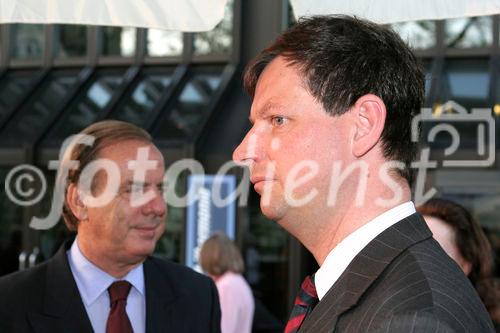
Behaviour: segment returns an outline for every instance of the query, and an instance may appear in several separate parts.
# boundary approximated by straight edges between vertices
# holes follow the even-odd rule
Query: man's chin
[[[267,218],[274,221],[278,221],[282,219],[284,217],[286,210],[286,208],[284,204],[269,203],[263,203],[261,199],[261,201],[260,206],[262,214]]]

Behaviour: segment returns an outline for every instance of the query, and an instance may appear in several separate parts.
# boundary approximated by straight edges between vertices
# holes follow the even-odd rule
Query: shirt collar
[[[335,248],[330,251],[322,265],[316,273],[314,279],[319,301],[323,297],[338,279],[350,263],[362,249],[382,232],[394,224],[416,212],[413,202],[406,202],[391,209],[378,216],[353,232],[341,241]]]
[[[121,279],[117,279],[102,270],[87,259],[80,250],[78,244],[78,238],[76,238],[67,254],[71,269],[77,283],[82,298],[86,305],[90,305],[95,302],[98,297],[104,292],[106,292],[110,284],[118,280],[126,280],[142,295],[144,295],[144,280],[143,265],[142,263],[130,271],[126,276]]]

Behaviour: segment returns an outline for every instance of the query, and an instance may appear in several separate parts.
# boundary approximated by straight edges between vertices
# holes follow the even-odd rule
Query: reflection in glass
[[[400,35],[403,40],[409,44],[412,48],[417,49],[428,49],[434,47],[436,43],[436,26],[434,21],[427,21],[422,21],[406,22],[396,23],[391,25],[394,30]]]
[[[6,77],[0,82],[0,124],[8,116],[10,112],[21,100],[25,96],[26,92],[30,90],[33,85],[38,73],[35,71],[17,71],[13,72],[8,72]]]
[[[491,46],[493,38],[493,21],[491,16],[479,17],[461,18],[446,20],[445,25],[445,44],[451,48],[462,48],[485,47]]]
[[[220,73],[197,73],[193,74],[182,90],[177,101],[168,116],[164,119],[159,127],[160,131],[158,134],[159,138],[168,139],[180,139],[193,137],[196,133],[200,124],[209,111],[209,105],[221,81],[221,77]]]
[[[163,95],[167,92],[172,82],[171,73],[166,73],[164,74],[144,74],[142,78],[131,94],[127,95],[121,104],[112,114],[110,118],[126,121],[141,127],[144,127],[151,116],[154,108]]]
[[[11,39],[12,43],[11,54],[14,59],[41,59],[43,55],[45,38],[44,35],[44,26],[39,24],[16,24],[11,27]]]
[[[154,29],[148,29],[147,34],[147,52],[149,56],[156,57],[178,56],[182,54],[183,48],[183,36],[182,32],[178,31],[169,31]]]
[[[229,0],[226,5],[223,19],[213,30],[194,34],[194,55],[220,54],[230,54],[232,46],[233,12],[233,0]]]
[[[134,28],[126,27],[122,28],[118,27],[102,27],[102,50],[101,54],[107,56],[117,56],[130,57],[135,54],[136,42],[136,29]]]
[[[112,74],[99,74],[95,80],[90,85],[87,89],[82,91],[58,120],[49,134],[49,138],[56,138],[60,141],[71,135],[76,133],[96,120],[100,112],[104,110],[112,99],[118,88],[123,81],[123,77],[122,73],[114,73]]]
[[[45,128],[51,120],[53,115],[61,106],[69,92],[77,81],[77,73],[72,71],[60,73],[53,73],[49,78],[45,80],[43,86],[37,90],[30,102],[12,119],[9,122],[2,132],[0,138],[1,143],[14,143],[18,144],[27,143],[31,143]]]
[[[491,114],[490,95],[490,85],[489,64],[488,59],[481,60],[477,59],[470,60],[449,60],[445,63],[442,75],[437,98],[437,102],[434,106],[434,114],[437,120],[427,121],[423,123],[423,138],[428,138],[428,132],[438,124],[443,124],[447,123],[460,134],[460,149],[477,149],[478,139],[478,121],[455,121],[447,122],[439,116],[443,114],[454,114],[460,112],[470,112],[475,108],[479,108],[475,112],[485,112],[481,114],[488,116]],[[445,131],[441,131],[433,140],[423,141],[435,148],[445,148],[451,146],[454,142],[451,135]],[[445,151],[436,149],[434,158],[445,158],[441,155]],[[454,159],[450,155],[448,159]]]
[[[489,94],[490,75],[489,74],[489,65],[487,60],[481,61],[454,61],[450,60],[446,63],[443,75],[440,96],[442,101],[453,100],[467,107],[478,107],[487,106]]]
[[[82,57],[86,55],[87,47],[87,27],[80,25],[61,25],[57,27],[56,34],[56,51],[57,57],[62,58],[78,57]]]

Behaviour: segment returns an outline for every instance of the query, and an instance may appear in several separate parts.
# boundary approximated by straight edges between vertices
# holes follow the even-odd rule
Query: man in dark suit
[[[285,332],[492,332],[493,328],[484,307],[466,277],[432,238],[431,233],[411,202],[410,186],[413,177],[410,166],[416,154],[415,144],[411,139],[411,121],[420,111],[424,94],[424,81],[422,71],[410,49],[388,28],[348,16],[318,16],[301,20],[283,34],[249,64],[245,72],[245,87],[253,99],[250,115],[252,127],[233,155],[233,160],[249,166],[254,189],[261,194],[260,207],[266,216],[276,221],[300,241],[314,256],[320,266],[313,278],[308,277],[303,283]]]
[[[64,203],[63,214],[67,227],[78,232],[76,240],[65,244],[53,258],[39,266],[0,278],[0,332],[104,332],[108,333],[143,332],[220,332],[220,310],[217,292],[211,279],[180,265],[151,257],[157,241],[164,232],[166,208],[162,191],[164,172],[163,157],[146,132],[130,124],[116,121],[102,121],[87,128],[68,146],[61,165],[61,170],[70,170],[65,178],[65,171],[58,173],[58,185],[64,184]]]

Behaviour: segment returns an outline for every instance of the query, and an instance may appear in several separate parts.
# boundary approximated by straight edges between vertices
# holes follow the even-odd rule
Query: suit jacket
[[[383,231],[357,255],[337,281],[306,318],[298,332],[445,332],[494,332],[494,328],[486,310],[470,282],[459,268],[434,239],[423,218],[418,214],[414,214]]]
[[[70,269],[66,253],[71,243],[66,243],[52,259],[31,269],[19,272],[0,278],[0,333],[12,332],[63,333],[92,332],[93,330],[75,281]],[[220,332],[220,310],[217,291],[212,280],[183,266],[149,256],[144,263],[146,302],[146,332]]]

